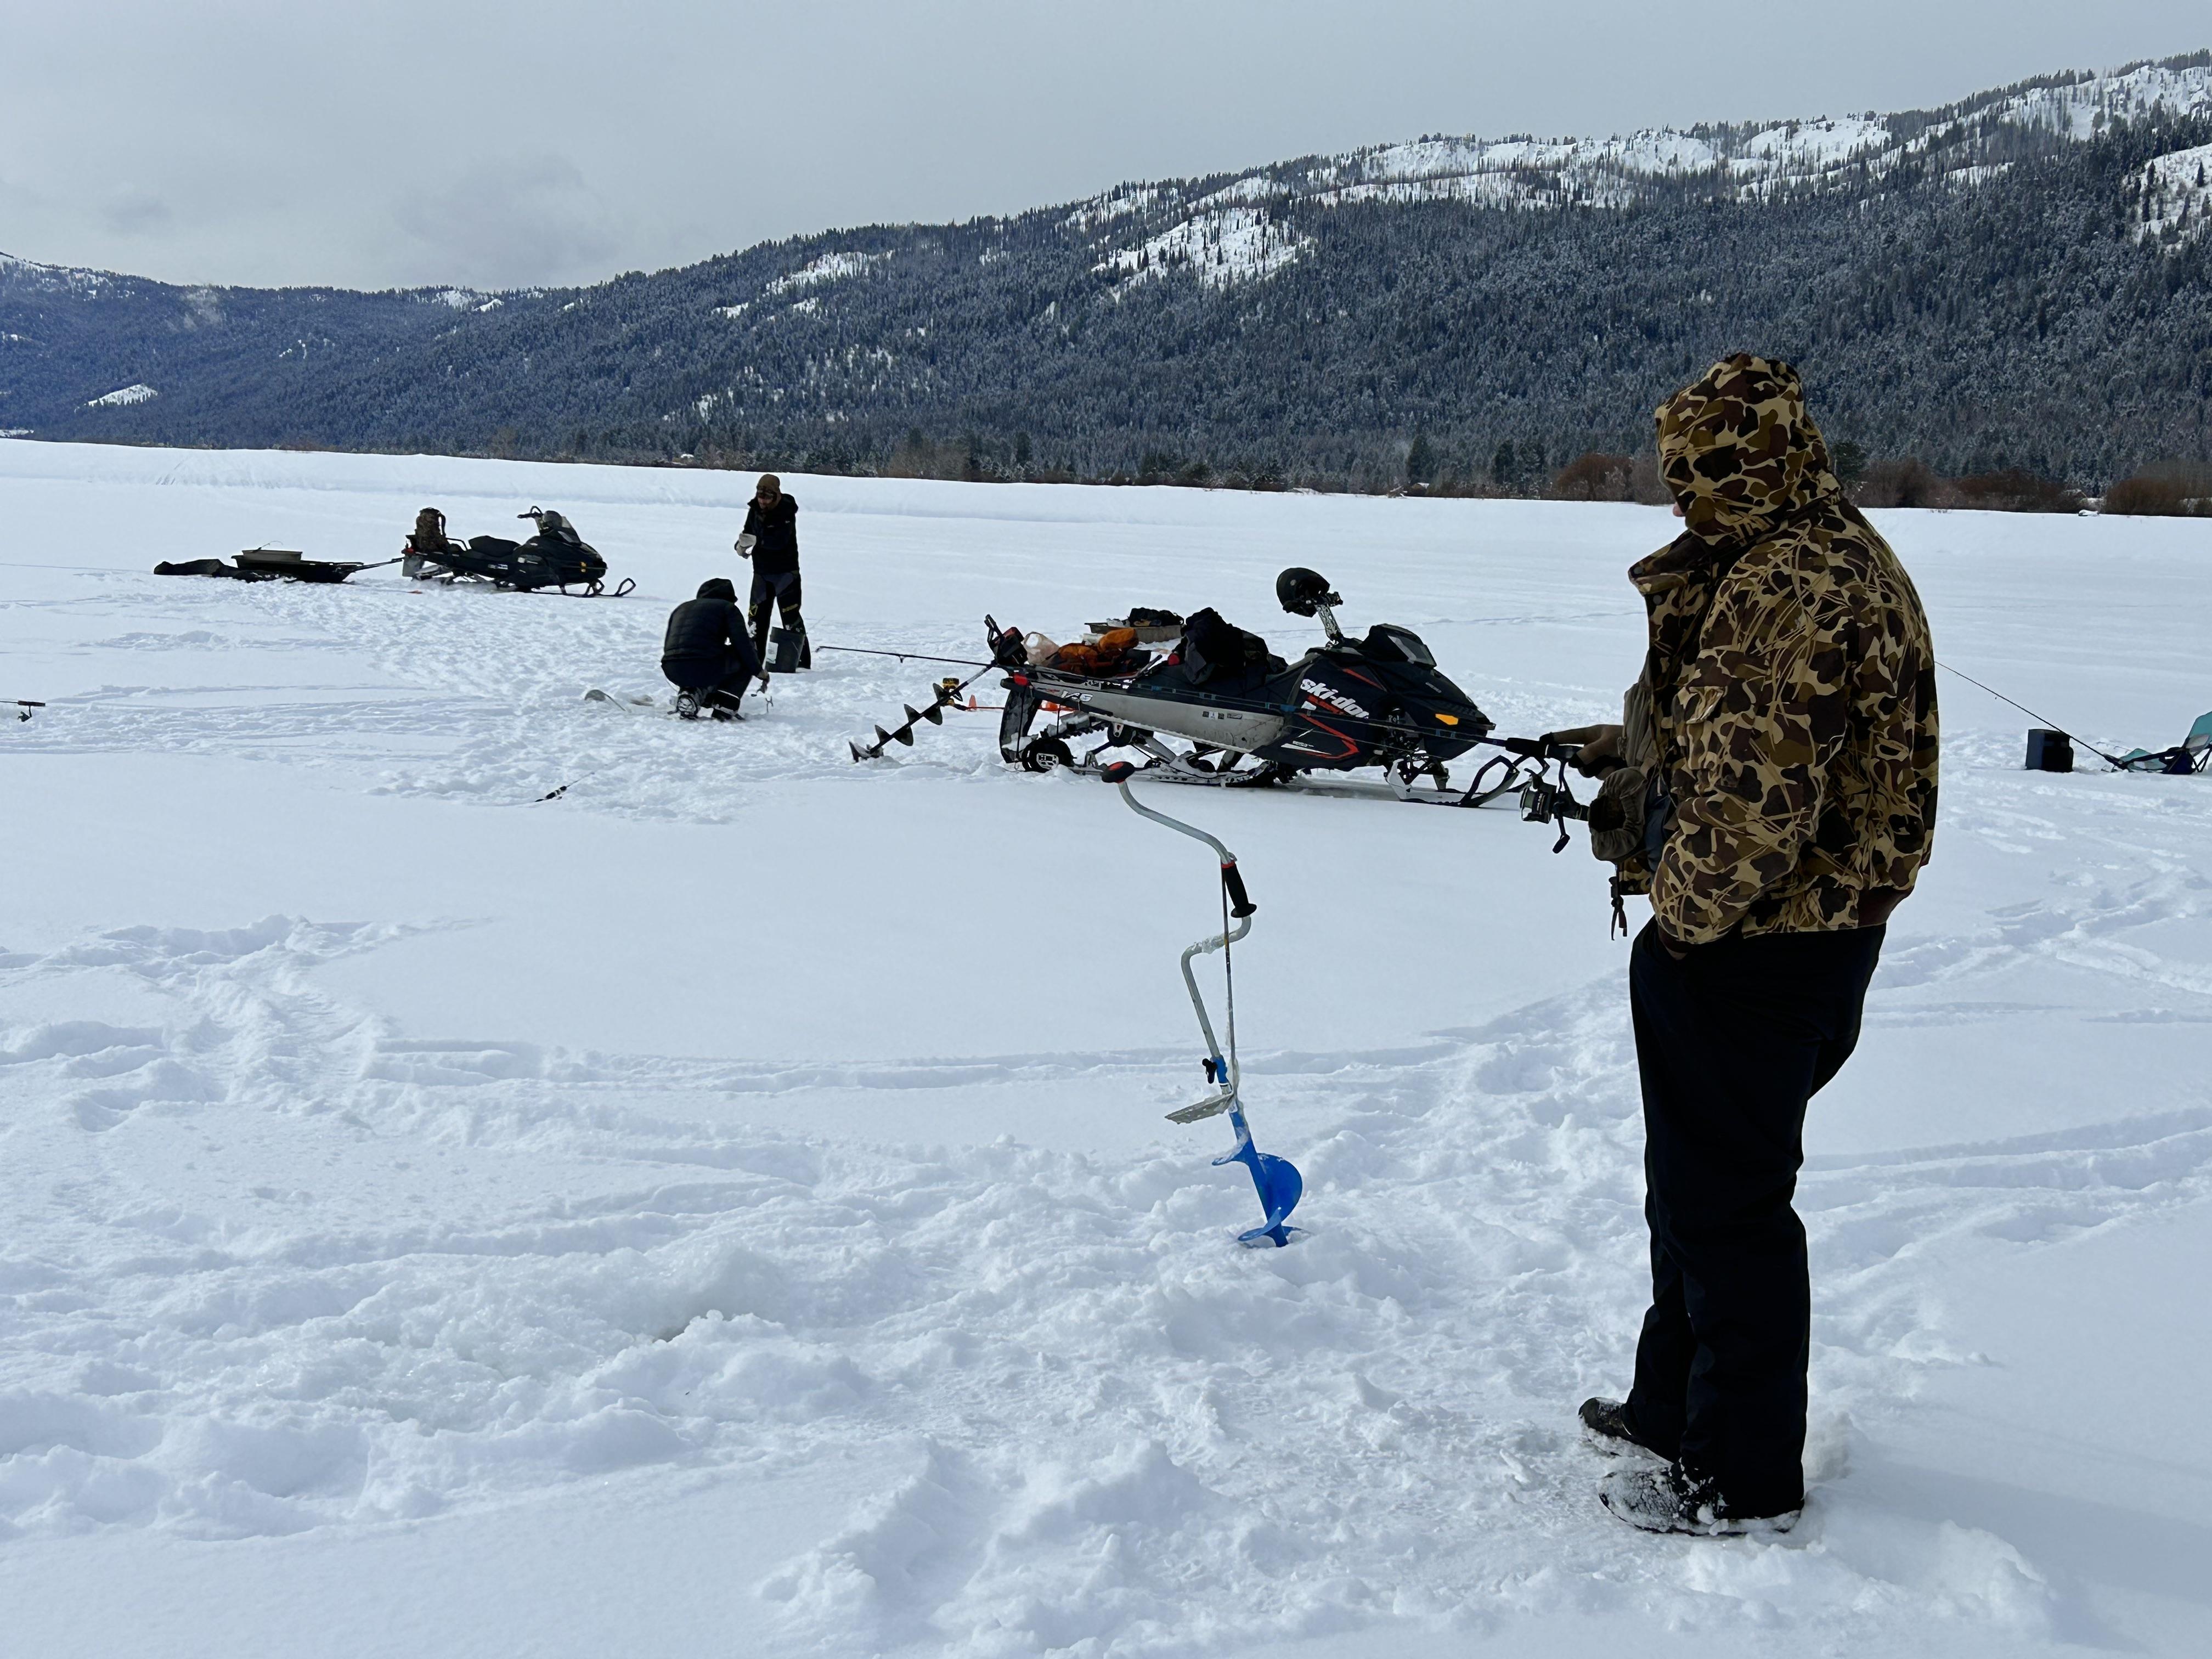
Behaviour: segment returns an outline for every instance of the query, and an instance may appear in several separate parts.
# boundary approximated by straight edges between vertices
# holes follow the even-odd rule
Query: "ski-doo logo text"
[[[1301,690],[1310,696],[1316,698],[1356,718],[1364,720],[1369,718],[1368,711],[1346,695],[1309,678],[1301,682]]]

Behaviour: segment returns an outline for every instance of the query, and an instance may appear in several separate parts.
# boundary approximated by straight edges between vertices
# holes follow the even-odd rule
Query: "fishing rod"
[[[866,654],[890,657],[901,660],[915,660],[975,667],[987,670],[1006,665],[996,662],[979,662],[975,659],[961,659],[919,653],[848,647],[825,644],[815,646],[816,649],[855,654]]]
[[[2129,769],[2124,762],[2097,747],[2014,699],[1948,664],[1937,661],[1937,666],[2025,714],[2045,727],[2078,744],[2120,771]]]
[[[30,720],[33,717],[33,711],[47,707],[45,702],[27,700],[15,700],[14,706],[18,711],[16,718],[20,722]]]

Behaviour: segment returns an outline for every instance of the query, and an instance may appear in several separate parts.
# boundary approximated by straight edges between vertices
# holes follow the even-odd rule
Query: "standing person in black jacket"
[[[794,499],[782,492],[777,475],[765,473],[760,479],[735,549],[753,565],[749,614],[756,658],[765,663],[771,611],[779,611],[783,626],[797,635],[799,668],[811,668],[811,647],[800,615],[801,587],[796,529],[797,504]]]
[[[734,718],[749,682],[762,676],[759,659],[738,606],[733,584],[726,578],[712,578],[702,584],[695,599],[678,605],[672,613],[665,637],[661,668],[666,678],[678,688],[678,713],[694,719],[700,706],[708,707],[717,718]]]

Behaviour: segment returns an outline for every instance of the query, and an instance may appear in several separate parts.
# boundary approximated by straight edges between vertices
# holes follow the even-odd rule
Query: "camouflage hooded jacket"
[[[1685,513],[1685,533],[1629,572],[1647,602],[1650,641],[1646,668],[1657,764],[1671,791],[1675,819],[1653,865],[1635,858],[1622,868],[1621,890],[1649,893],[1661,928],[1682,944],[1705,944],[1726,935],[1846,929],[1884,921],[1928,859],[1936,807],[1937,720],[1933,646],[1916,591],[1891,548],[1844,495],[1794,370],[1785,363],[1740,354],[1717,366],[1656,412],[1662,473]]]

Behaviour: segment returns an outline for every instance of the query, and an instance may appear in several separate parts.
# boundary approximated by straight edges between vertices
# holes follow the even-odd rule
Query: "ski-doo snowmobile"
[[[428,507],[419,513],[415,531],[406,539],[402,570],[405,578],[446,581],[479,581],[523,592],[552,586],[565,593],[571,586],[580,586],[585,596],[599,596],[603,591],[607,563],[558,512],[533,507],[517,517],[534,521],[537,533],[521,544],[500,537],[481,536],[457,543],[446,536],[444,514]],[[626,578],[612,595],[618,598],[634,589],[635,582]]]
[[[1309,775],[1382,768],[1390,790],[1401,799],[1472,805],[1522,784],[1510,756],[1501,755],[1503,776],[1491,781],[1487,764],[1465,789],[1451,790],[1447,765],[1489,737],[1494,722],[1445,676],[1419,635],[1401,626],[1377,623],[1360,639],[1346,635],[1334,612],[1344,601],[1316,571],[1293,567],[1277,578],[1277,597],[1287,614],[1321,619],[1327,641],[1290,664],[1268,653],[1264,641],[1203,611],[1185,623],[1179,640],[1164,656],[1137,653],[1104,672],[1076,672],[1030,658],[1014,630],[994,631],[994,658],[1008,671],[999,744],[1003,759],[1033,771],[1102,772],[1112,750],[1135,750],[1151,778],[1220,787],[1267,786]]]

